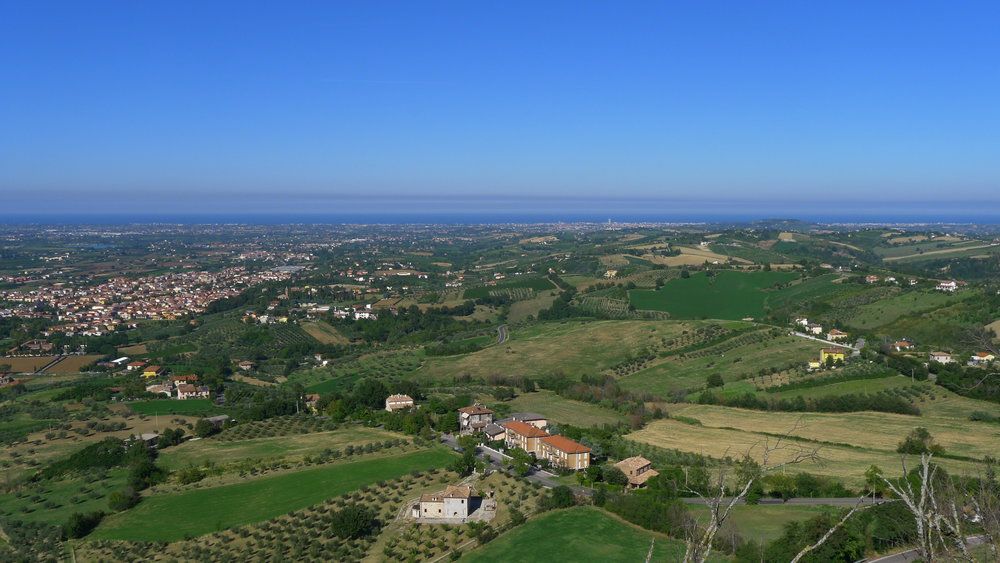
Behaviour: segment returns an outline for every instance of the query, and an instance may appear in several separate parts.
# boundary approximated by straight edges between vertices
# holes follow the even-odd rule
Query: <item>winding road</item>
[[[497,344],[503,344],[507,341],[508,337],[508,330],[507,325],[501,325],[497,328],[498,336]]]

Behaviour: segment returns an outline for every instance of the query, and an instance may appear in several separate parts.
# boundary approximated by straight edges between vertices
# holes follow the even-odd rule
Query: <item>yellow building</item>
[[[839,361],[843,362],[846,361],[847,351],[842,348],[825,348],[821,350],[820,362],[825,364],[828,358],[832,358],[833,362]]]

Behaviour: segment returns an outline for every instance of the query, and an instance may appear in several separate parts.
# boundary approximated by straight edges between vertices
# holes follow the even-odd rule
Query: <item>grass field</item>
[[[584,427],[597,426],[605,424],[615,424],[624,420],[623,416],[613,410],[587,403],[566,399],[550,391],[538,391],[530,393],[523,393],[509,403],[513,412],[535,412],[544,414],[552,422]]]
[[[967,298],[969,294],[952,294],[928,290],[907,292],[858,307],[847,322],[849,327],[862,330],[868,330],[889,324],[902,317],[929,311],[950,305]]]
[[[792,505],[739,505],[734,508],[729,520],[739,534],[749,540],[755,540],[762,544],[781,536],[787,523],[805,520],[827,512],[837,510],[835,507]],[[692,515],[703,523],[708,521],[708,508],[703,506],[689,506]]]
[[[109,471],[104,480],[96,480],[90,477],[79,477],[40,482],[26,487],[28,494],[19,499],[13,494],[0,495],[0,510],[8,513],[15,519],[31,522],[41,522],[49,524],[62,524],[74,513],[83,513],[107,510],[107,495],[116,490],[120,490],[126,483],[126,469],[119,468]],[[44,503],[52,503],[48,508]]]
[[[300,325],[303,330],[322,344],[333,344],[346,345],[351,342],[334,327],[323,321],[312,321],[310,322],[305,322]]]
[[[535,296],[529,299],[517,301],[511,304],[507,319],[509,323],[518,323],[526,320],[530,317],[537,317],[539,311],[550,307],[558,294],[556,291],[543,291],[537,293]]]
[[[350,444],[357,445],[403,437],[401,435],[378,429],[359,426],[353,426],[333,431],[233,441],[208,439],[189,441],[166,450],[158,458],[162,466],[172,470],[183,468],[190,464],[199,465],[209,461],[218,464],[249,458],[299,457],[318,453],[329,448],[338,449]]]
[[[554,285],[547,278],[541,277],[521,277],[508,280],[504,280],[492,286],[481,286],[469,288],[464,291],[463,295],[465,299],[471,299],[484,298],[488,296],[493,292],[508,290],[523,289],[538,291],[554,290]]]
[[[683,544],[660,534],[647,531],[624,522],[604,511],[588,507],[582,507],[547,513],[532,519],[521,526],[463,557],[462,561],[477,562],[549,562],[554,560],[581,562],[640,562],[645,560],[652,539],[656,539],[652,561],[676,561],[683,557]]]
[[[700,272],[689,277],[670,280],[660,290],[633,290],[629,292],[630,301],[637,309],[663,311],[670,313],[672,317],[680,319],[714,318],[719,319],[739,319],[747,317],[761,318],[765,313],[764,306],[768,296],[766,289],[778,283],[787,283],[797,278],[797,274],[786,272],[757,272],[743,273],[723,270],[712,277]]]
[[[642,430],[628,435],[633,439],[662,447],[704,454],[714,457],[738,456],[749,449],[759,456],[763,441],[770,435],[788,434],[806,441],[794,443],[801,447],[821,446],[822,463],[809,462],[800,466],[802,470],[844,478],[850,484],[856,485],[863,480],[863,471],[873,463],[888,471],[899,471],[899,456],[895,451],[899,442],[916,426],[924,426],[949,454],[981,459],[1000,450],[1000,433],[993,424],[968,421],[968,414],[974,410],[998,413],[999,405],[959,397],[937,387],[935,399],[917,404],[924,411],[920,417],[870,412],[846,413],[790,413],[757,411],[706,405],[682,404],[664,406],[671,415],[696,419],[701,425],[693,425],[674,420],[655,421]],[[980,468],[979,463],[943,458],[939,461],[951,470],[973,474]],[[777,460],[786,458],[795,452],[789,450],[779,453]]]
[[[170,414],[193,415],[207,415],[222,412],[222,408],[216,406],[208,399],[190,399],[184,400],[162,399],[152,399],[127,403],[128,407],[137,414],[144,414],[148,416]]]
[[[583,374],[597,374],[635,354],[638,350],[653,348],[663,339],[677,334],[691,326],[687,323],[643,321],[602,321],[590,322],[569,321],[541,323],[522,329],[511,330],[509,339],[503,346],[495,346],[470,354],[460,356],[428,358],[422,368],[414,374],[421,377],[438,378],[467,374],[482,377],[497,373],[511,373],[535,377],[559,371],[574,379]]]
[[[409,472],[444,466],[455,457],[450,451],[436,448],[390,458],[383,458],[344,463],[256,479],[249,482],[146,498],[134,508],[107,518],[90,537],[94,539],[119,539],[141,541],[173,541],[189,536],[197,536],[223,529],[273,518],[287,512],[305,507],[379,481],[395,478]]]
[[[806,339],[783,335],[778,337],[737,347],[718,354],[682,358],[674,357],[658,360],[651,366],[621,379],[619,383],[627,389],[650,392],[664,396],[673,391],[697,389],[704,386],[707,376],[719,372],[728,383],[742,378],[754,375],[762,369],[790,364],[804,364],[811,358],[817,356],[821,344]]]

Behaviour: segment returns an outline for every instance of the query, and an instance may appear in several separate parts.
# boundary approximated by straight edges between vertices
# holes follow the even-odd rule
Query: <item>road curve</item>
[[[909,550],[873,559],[867,559],[863,561],[866,563],[906,563],[920,560],[917,549],[911,549]],[[979,535],[975,536],[968,536],[966,539],[967,546],[972,547],[984,544],[986,540],[985,536]]]

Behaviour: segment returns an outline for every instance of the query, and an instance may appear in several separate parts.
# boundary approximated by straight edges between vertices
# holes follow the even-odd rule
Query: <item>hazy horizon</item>
[[[952,6],[915,2],[817,4],[716,2],[685,5],[635,2],[625,7],[583,3],[517,3],[491,6],[454,2],[258,6],[221,2],[194,6],[117,3],[106,9],[69,2],[33,2],[8,5],[0,50],[5,85],[0,91],[0,186],[6,216],[227,213],[260,214],[310,213],[721,214],[910,217],[936,213],[977,218],[1000,208],[1000,73],[996,72],[1000,38],[992,27],[1000,7],[985,1]]]

